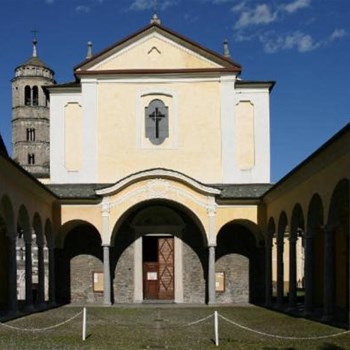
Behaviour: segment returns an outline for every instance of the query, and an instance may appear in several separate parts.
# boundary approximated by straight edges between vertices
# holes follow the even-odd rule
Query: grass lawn
[[[281,339],[264,336],[241,329],[222,319],[219,319],[219,348],[214,345],[214,334],[213,317],[197,324],[189,325],[191,322],[199,320],[211,314],[216,310],[225,317],[235,322],[262,332],[292,337],[308,337],[328,335],[344,331],[339,329],[299,318],[295,318],[254,306],[242,307],[196,307],[147,305],[142,307],[87,307],[87,314],[88,324],[86,341],[81,341],[82,315],[63,326],[42,332],[25,332],[7,329],[0,325],[0,349],[8,350],[43,349],[121,349],[125,350],[132,349],[262,349],[266,350],[283,349],[287,350],[300,349],[338,350],[343,349],[350,349],[350,333],[336,337],[314,340],[299,340]],[[75,307],[63,307],[21,318],[7,323],[13,326],[24,328],[39,328],[46,327],[60,323],[70,318],[83,309]]]

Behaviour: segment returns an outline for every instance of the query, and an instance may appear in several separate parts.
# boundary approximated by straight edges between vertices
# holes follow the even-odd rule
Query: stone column
[[[291,232],[291,236],[289,239],[289,300],[288,311],[292,311],[296,309],[297,291],[296,270],[296,251],[297,233],[296,231],[294,236],[294,231],[292,234]]]
[[[277,239],[277,307],[281,307],[283,303],[284,285],[284,281],[283,279],[284,275],[283,254],[283,250],[284,244],[283,237],[282,235],[281,239]]]
[[[26,305],[26,309],[30,311],[33,307],[33,301],[32,280],[32,257],[31,246],[31,242],[25,242],[25,287]]]
[[[312,231],[309,230],[305,235],[305,254],[304,277],[304,288],[305,292],[304,303],[304,315],[307,316],[311,315],[313,312],[313,266],[312,268],[313,262],[313,247],[312,249],[313,241],[313,237],[314,233],[312,228]]]
[[[108,245],[103,245],[103,252],[104,272],[104,305],[111,305],[111,285],[110,264],[110,246]]]
[[[271,307],[272,303],[272,238],[273,237],[268,234],[265,247],[265,270],[266,268],[265,275],[265,306],[267,307]]]
[[[56,305],[55,280],[55,259],[54,248],[50,246],[48,246],[48,265],[49,281],[48,286],[49,302],[51,306],[52,306]]]
[[[216,296],[215,273],[215,258],[216,236],[215,232],[216,226],[216,205],[214,197],[210,197],[207,210],[208,218],[208,251],[209,256],[208,261],[208,304],[216,304]]]
[[[18,310],[17,293],[17,265],[16,242],[16,237],[8,237],[8,260],[9,264],[8,271],[8,305],[10,313],[14,313]]]
[[[38,304],[42,306],[45,302],[45,276],[44,257],[44,250],[42,245],[38,245]]]
[[[326,226],[324,229],[325,240],[324,251],[324,300],[323,316],[322,319],[324,321],[330,321],[334,318],[335,298],[335,241],[334,237],[335,229],[332,227]]]
[[[217,303],[216,302],[215,273],[215,246],[209,246],[209,250],[208,269],[208,303],[209,305]]]

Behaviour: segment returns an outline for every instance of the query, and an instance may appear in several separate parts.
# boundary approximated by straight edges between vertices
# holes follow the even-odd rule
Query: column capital
[[[104,248],[106,247],[110,248],[111,246],[111,245],[107,243],[104,243],[100,245]]]

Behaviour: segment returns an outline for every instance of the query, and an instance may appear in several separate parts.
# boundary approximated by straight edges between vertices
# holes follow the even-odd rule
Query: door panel
[[[159,273],[159,299],[168,300],[174,299],[174,238],[159,238],[158,243],[158,251]]]
[[[143,265],[143,273],[144,299],[158,299],[159,286],[159,282],[158,263],[150,262],[145,262]]]

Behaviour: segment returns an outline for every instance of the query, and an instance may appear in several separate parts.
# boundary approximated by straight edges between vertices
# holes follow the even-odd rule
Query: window
[[[24,91],[24,95],[25,105],[29,106],[30,104],[31,106],[31,90],[30,86],[26,85]]]
[[[26,131],[26,140],[29,141],[35,141],[35,128],[27,128]]]
[[[162,101],[158,99],[154,99],[149,103],[148,107],[145,107],[145,136],[155,145],[159,145],[163,143],[165,139],[169,136],[168,108]]]
[[[34,106],[38,106],[39,99],[38,94],[38,87],[36,86],[35,85],[32,89],[32,97],[33,95],[32,99],[33,97],[32,104]]]
[[[29,155],[28,153],[28,165],[34,165],[35,163],[35,155],[34,153],[30,153]]]

